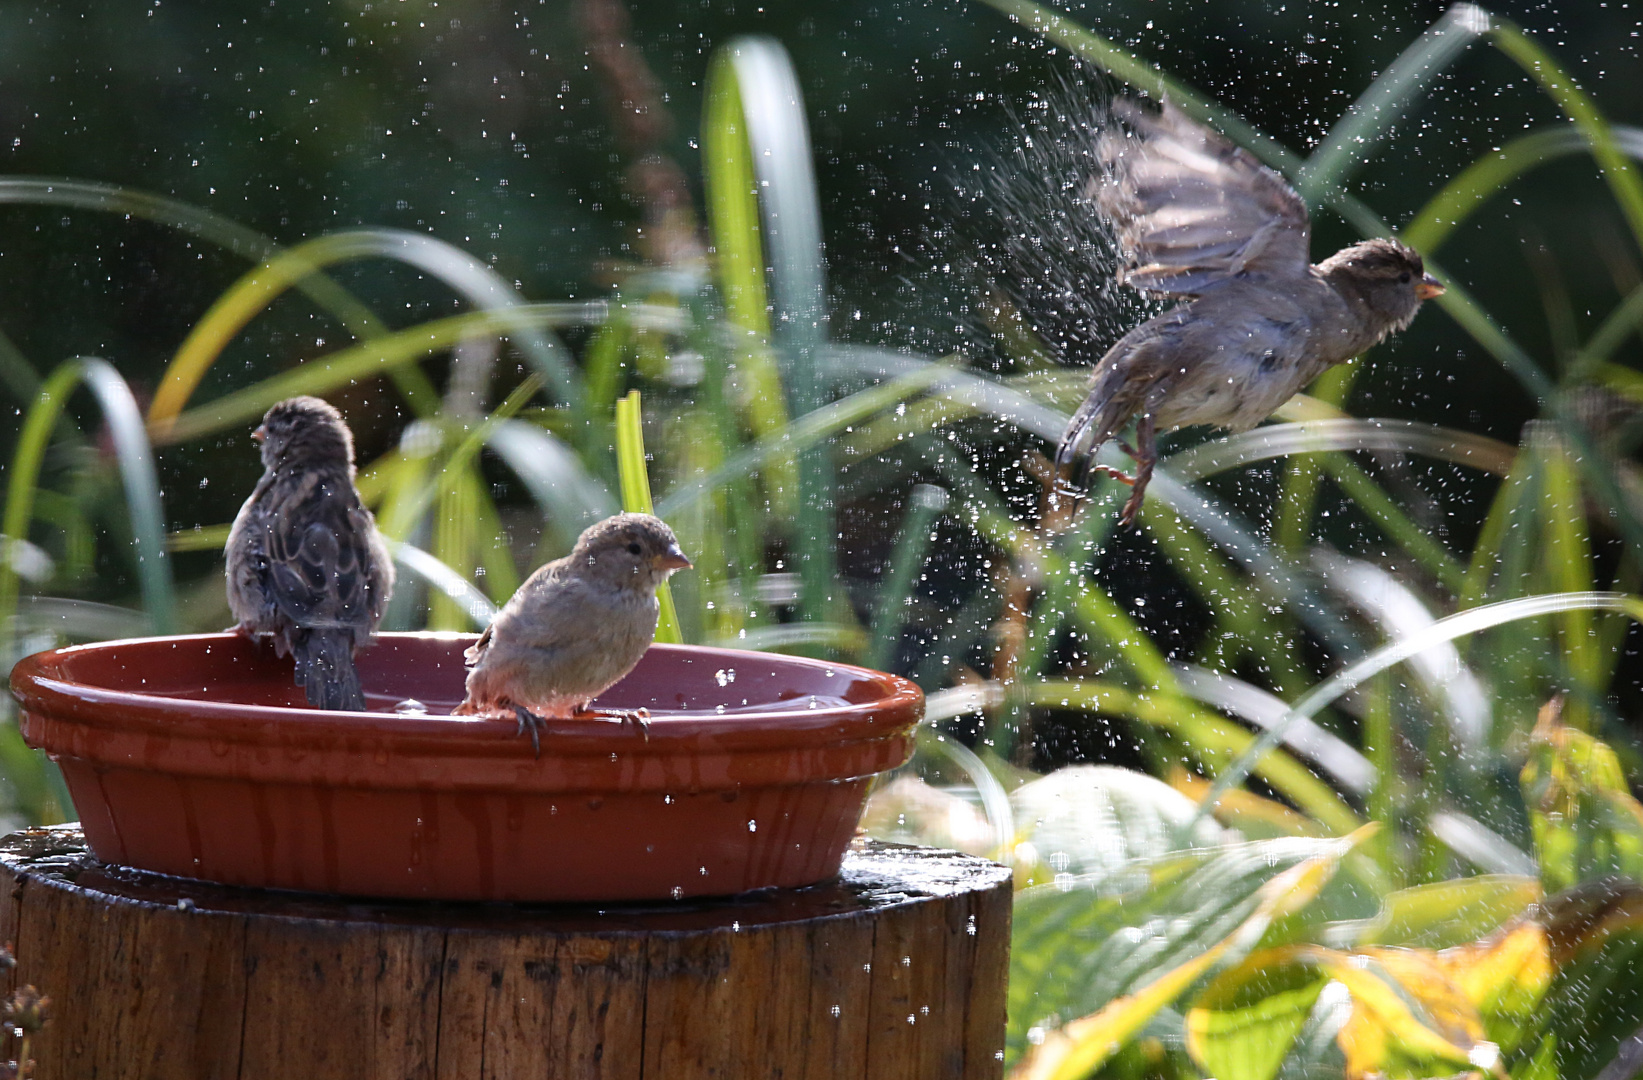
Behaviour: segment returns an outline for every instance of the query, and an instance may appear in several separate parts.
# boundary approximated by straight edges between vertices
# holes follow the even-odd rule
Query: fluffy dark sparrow
[[[394,583],[393,563],[354,485],[355,468],[352,435],[336,408],[315,397],[295,397],[272,406],[252,436],[260,442],[264,473],[236,518],[226,546],[228,600],[241,634],[271,634],[277,654],[294,656],[296,683],[303,686],[310,705],[331,710],[362,710],[365,704],[352,655],[367,642],[380,620]]]
[[[453,713],[513,716],[539,754],[539,730],[545,716],[566,717],[588,715],[587,704],[633,669],[654,639],[660,610],[655,590],[675,571],[691,567],[669,526],[648,514],[626,513],[607,518],[583,531],[570,554],[536,569],[509,600],[464,657],[471,668],[466,679],[466,697]],[[643,711],[616,716],[645,728]]]
[[[1351,359],[1411,322],[1423,300],[1440,295],[1445,287],[1425,272],[1420,254],[1392,239],[1372,239],[1344,248],[1317,265],[1309,263],[1309,218],[1304,202],[1279,175],[1166,103],[1159,112],[1121,101],[1113,110],[1125,123],[1110,122],[1098,127],[1085,197],[1110,224],[1123,262],[1120,279],[1137,290],[1188,300],[1137,327],[1111,347],[1094,368],[1087,398],[1071,418],[1057,453],[1057,467],[1090,455],[1136,418],[1136,447],[1120,444],[1138,465],[1133,478],[1098,465],[1134,487],[1119,517],[1126,524],[1134,519],[1156,460],[1157,433],[1200,423],[1241,432],[1259,423],[1327,368]]]

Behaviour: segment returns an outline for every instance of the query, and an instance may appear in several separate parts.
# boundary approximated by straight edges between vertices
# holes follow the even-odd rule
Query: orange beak
[[[267,435],[266,426],[260,425],[252,431],[251,436],[254,440],[260,443],[266,440]]]
[[[1418,298],[1424,301],[1434,299],[1446,293],[1446,288],[1443,284],[1430,274],[1425,274],[1422,279],[1415,284],[1415,292]]]
[[[673,571],[688,569],[692,568],[692,564],[684,554],[678,544],[674,544],[669,549],[660,559],[658,564],[662,569]]]

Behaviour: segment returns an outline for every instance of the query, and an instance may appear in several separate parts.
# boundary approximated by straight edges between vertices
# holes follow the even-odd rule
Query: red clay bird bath
[[[466,635],[389,633],[358,657],[369,712],[324,712],[307,708],[285,661],[240,636],[219,634],[123,641],[49,651],[22,660],[11,675],[24,738],[60,763],[93,853],[103,862],[234,885],[425,899],[533,901],[662,900],[811,884],[834,876],[854,832],[871,776],[907,761],[924,700],[912,682],[852,666],[771,654],[687,646],[653,646],[633,672],[599,699],[595,707],[650,710],[648,740],[630,726],[593,720],[549,721],[538,760],[512,720],[444,716],[462,696]],[[426,704],[426,715],[393,711],[408,698]]]

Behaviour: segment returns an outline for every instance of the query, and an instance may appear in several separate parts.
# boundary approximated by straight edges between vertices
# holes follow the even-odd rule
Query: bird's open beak
[[[266,440],[267,434],[266,426],[260,425],[252,431],[251,436],[254,440],[260,443]]]
[[[674,571],[692,568],[692,564],[684,554],[679,545],[675,542],[660,559],[658,565],[665,570]]]
[[[1443,284],[1430,274],[1426,274],[1420,281],[1415,284],[1415,291],[1418,298],[1424,301],[1434,299],[1446,293],[1446,288]]]

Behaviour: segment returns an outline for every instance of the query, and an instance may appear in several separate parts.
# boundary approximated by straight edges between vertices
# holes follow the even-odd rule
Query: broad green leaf
[[[1543,892],[1537,879],[1509,875],[1483,875],[1424,884],[1392,893],[1385,898],[1382,915],[1365,927],[1357,943],[1432,948],[1455,947],[1484,937],[1540,900]]]
[[[641,399],[639,391],[635,390],[616,402],[615,437],[623,511],[650,514],[654,513],[647,467],[642,426]],[[669,585],[665,579],[658,584],[656,592],[659,608],[659,614],[655,640],[660,643],[678,644],[682,641],[679,620]]]
[[[1560,723],[1560,702],[1555,700],[1542,709],[1531,737],[1531,751],[1520,777],[1540,860],[1542,881],[1549,892],[1616,873],[1643,882],[1643,807],[1631,794],[1617,755],[1603,741]]]
[[[1162,857],[1183,847],[1213,847],[1237,838],[1210,821],[1201,821],[1190,834],[1183,832],[1196,807],[1194,802],[1165,783],[1143,773],[1112,766],[1081,765],[1063,768],[1014,790],[1010,797],[1018,832],[1015,849],[1018,866],[1029,874],[1026,884],[1042,883],[1063,872],[1079,875],[1090,888],[1102,877],[1124,871],[1140,860]]]
[[[1274,920],[1307,906],[1333,874],[1340,860],[1374,828],[1367,827],[1346,838],[1326,840],[1287,838],[1188,853],[1137,865],[1125,874],[1039,886],[1019,894],[1015,911],[1007,1055],[1019,1056],[1028,1042],[1036,1044],[1012,1076],[1077,1078],[1098,1067],[1142,1028],[1153,1015],[1218,966],[1248,953]]]
[[[1185,1018],[1186,1045],[1196,1064],[1218,1080],[1274,1080],[1313,1011],[1320,993],[1329,981],[1307,965],[1295,963],[1293,949],[1260,950],[1215,979],[1199,996]]]

